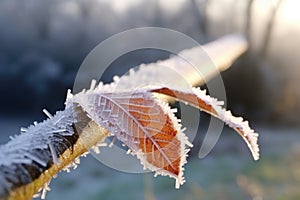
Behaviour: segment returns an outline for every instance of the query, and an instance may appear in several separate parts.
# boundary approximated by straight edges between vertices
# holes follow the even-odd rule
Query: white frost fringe
[[[226,124],[230,127],[241,133],[243,138],[247,144],[253,156],[254,160],[258,160],[259,159],[259,155],[258,138],[258,133],[254,132],[254,130],[250,128],[248,121],[244,121],[242,117],[236,117],[232,115],[231,111],[228,111],[220,106],[224,104],[224,102],[222,101],[218,101],[217,99],[213,98],[206,94],[206,91],[199,88],[193,88],[193,92],[201,99],[207,104],[212,106],[218,115],[214,116],[220,119]]]

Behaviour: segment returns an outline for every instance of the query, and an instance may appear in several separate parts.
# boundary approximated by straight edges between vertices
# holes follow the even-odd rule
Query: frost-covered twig
[[[0,146],[0,199],[31,199],[40,189],[44,187],[43,196],[48,189],[47,185],[56,174],[63,169],[68,169],[68,166],[76,166],[78,163],[78,157],[85,154],[90,147],[98,146],[109,133],[91,118],[91,116],[83,110],[82,105],[76,104],[71,97],[66,100],[66,107],[64,111],[59,111],[53,116],[47,112],[45,112],[49,118],[39,124],[35,123],[26,129],[22,129],[20,135],[16,135],[6,144]],[[166,65],[183,76],[192,85],[201,84],[205,81],[203,77],[207,80],[226,68],[242,53],[247,49],[247,43],[241,36],[230,36],[208,44],[202,47],[197,47],[181,52],[182,57],[191,59],[194,65],[200,65],[204,63],[199,55],[203,48],[211,58],[216,67],[203,71],[202,76],[198,76],[194,68],[190,68],[179,59],[175,57],[166,60],[151,64],[138,71],[138,75],[142,75],[144,70],[157,71],[159,65]],[[152,78],[153,83],[158,78],[164,79],[164,74],[160,73],[162,77],[156,76],[147,76],[148,80]],[[137,83],[127,82],[133,86]],[[122,81],[126,81],[126,77]]]
[[[69,166],[74,167],[78,164],[78,156],[83,155],[90,148],[103,140],[108,133],[92,121],[86,115],[78,105],[68,102],[65,110],[57,112],[53,117],[49,115],[48,119],[40,123],[32,125],[26,129],[23,129],[22,134],[11,137],[11,141],[0,147],[0,199],[31,199],[40,189],[47,190],[47,184],[57,173],[63,169],[68,170]],[[41,195],[45,194],[44,190]]]

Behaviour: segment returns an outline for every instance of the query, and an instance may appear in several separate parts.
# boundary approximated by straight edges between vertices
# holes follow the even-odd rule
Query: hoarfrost
[[[72,127],[72,123],[75,123],[75,120],[73,116],[72,106],[67,106],[64,111],[58,111],[53,117],[35,125],[30,125],[27,129],[23,134],[16,135],[6,144],[0,146],[0,166],[9,166],[15,163],[30,163],[33,161],[37,161],[40,159],[31,159],[36,157],[33,152],[35,149],[44,150],[49,148],[53,143],[60,142],[56,135],[65,136],[74,134]],[[34,155],[30,155],[29,151],[30,152]],[[39,161],[43,166],[43,164]]]

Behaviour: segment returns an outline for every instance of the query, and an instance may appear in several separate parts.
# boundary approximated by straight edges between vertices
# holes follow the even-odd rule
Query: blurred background
[[[226,90],[228,106],[236,115],[244,116],[260,134],[260,145],[262,149],[261,161],[253,162],[245,145],[231,130],[226,129],[211,154],[201,161],[197,155],[208,121],[204,119],[200,125],[198,136],[194,142],[196,145],[186,167],[186,175],[187,183],[179,190],[175,190],[173,181],[165,177],[153,178],[152,174],[143,175],[137,174],[126,174],[109,169],[91,157],[83,159],[78,169],[70,174],[60,174],[51,185],[52,191],[48,193],[47,199],[63,198],[68,199],[147,199],[300,199],[300,173],[300,137],[299,133],[300,113],[300,66],[300,38],[300,2],[296,0],[131,0],[124,1],[111,0],[0,0],[0,130],[0,143],[8,142],[10,135],[18,133],[21,126],[26,127],[35,120],[40,121],[46,118],[41,111],[45,107],[52,113],[59,109],[63,109],[67,88],[72,88],[76,73],[87,54],[99,43],[115,33],[138,27],[153,26],[168,28],[182,32],[203,44],[230,33],[244,34],[249,40],[249,51],[234,63],[232,67],[222,73]],[[110,82],[115,74],[121,75],[130,68],[143,63],[152,62],[169,57],[169,53],[150,49],[135,51],[121,57],[113,63],[103,78],[103,82]]]

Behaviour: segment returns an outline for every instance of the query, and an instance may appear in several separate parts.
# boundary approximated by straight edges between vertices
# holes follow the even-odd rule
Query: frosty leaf
[[[172,88],[162,87],[164,88],[153,89],[150,91],[170,96],[187,103],[218,118],[226,123],[230,127],[237,131],[241,136],[247,144],[249,148],[252,153],[254,160],[259,160],[259,148],[257,142],[258,134],[253,131],[249,126],[248,122],[243,120],[243,118],[239,117],[234,117],[230,111],[226,111],[226,109],[222,108],[223,102],[218,101],[217,99],[213,98],[206,94],[206,91],[201,90],[198,88],[193,88],[192,91],[193,92],[181,91]]]
[[[151,92],[147,91],[128,93],[116,93],[100,92],[91,89],[90,91],[80,93],[74,96],[74,101],[81,105],[84,110],[94,121],[107,130],[119,140],[129,147],[133,154],[139,158],[144,167],[156,172],[156,174],[167,175],[176,179],[176,189],[184,183],[183,172],[183,166],[186,162],[187,151],[186,145],[191,146],[181,129],[181,127],[168,105],[154,97]]]

